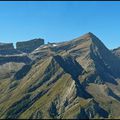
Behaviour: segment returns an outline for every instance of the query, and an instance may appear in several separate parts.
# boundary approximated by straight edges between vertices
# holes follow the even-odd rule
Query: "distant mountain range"
[[[110,118],[112,119],[116,118],[120,118],[120,48],[110,50],[102,43],[100,39],[96,37],[93,33],[90,32],[70,41],[58,43],[52,43],[44,44],[44,39],[35,39],[30,41],[24,42],[18,42],[16,49],[12,47],[12,44],[8,44],[7,48],[2,42],[0,45],[0,119],[55,119],[91,119],[95,118],[99,119]]]

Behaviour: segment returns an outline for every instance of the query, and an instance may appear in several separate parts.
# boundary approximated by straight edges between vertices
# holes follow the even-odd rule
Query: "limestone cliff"
[[[14,49],[13,43],[0,43],[0,50],[3,50]]]
[[[7,55],[20,54],[21,52],[15,49],[13,45],[13,43],[0,43],[0,55]]]
[[[16,49],[26,53],[30,53],[31,52],[37,48],[44,44],[44,39],[43,39],[37,38],[39,39],[34,39],[27,41],[21,42],[17,42],[16,45]]]

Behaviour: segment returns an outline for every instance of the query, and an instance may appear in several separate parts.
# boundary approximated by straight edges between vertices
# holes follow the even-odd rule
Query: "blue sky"
[[[36,2],[24,1],[23,2],[19,1],[9,2],[8,1],[2,2],[1,0],[0,5],[0,42],[14,42],[28,40],[35,38],[44,38],[46,42],[54,42],[67,41],[73,39],[82,35],[88,32],[92,32],[93,33],[100,38],[105,45],[110,49],[116,48],[116,47],[120,46],[120,2],[107,2],[103,1],[103,2],[98,1],[85,2],[80,1],[76,2],[70,1],[62,2],[58,1],[50,2],[43,1],[45,2],[40,1]]]

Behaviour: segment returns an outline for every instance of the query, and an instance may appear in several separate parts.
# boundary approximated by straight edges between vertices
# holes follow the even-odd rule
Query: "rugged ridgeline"
[[[20,42],[16,43],[16,49],[14,48],[13,43],[0,43],[0,78],[2,79],[4,78],[13,76],[16,72],[17,71],[21,68],[23,67],[24,69],[24,65],[26,65],[32,63],[32,62],[31,58],[25,53],[29,53],[33,51],[37,48],[44,44],[44,40],[42,39],[32,39],[34,40],[30,40],[25,42]]]
[[[37,39],[33,39],[28,41],[18,42],[16,44],[16,49],[14,48],[13,43],[0,43],[0,55],[12,55],[25,53],[29,53],[33,51],[37,48],[41,46],[42,45],[44,45],[44,39],[39,39],[41,38]]]
[[[1,60],[1,69],[0,76],[3,75],[0,79],[0,118],[15,118],[38,119],[42,118],[47,119],[47,118],[70,119],[78,119],[101,118],[120,118],[120,59],[108,49],[106,47],[101,41],[101,40],[91,33],[88,33],[84,35],[73,40],[61,43],[57,43],[44,45],[39,47],[30,53],[21,56],[20,54],[16,55],[19,57],[26,57],[24,61],[20,62],[20,58],[13,62],[15,64],[10,67],[12,69],[5,70],[5,65],[11,63],[11,61],[2,62],[5,60]],[[27,50],[27,44],[26,47]],[[11,60],[11,58],[8,59]]]
[[[20,52],[21,51],[17,51],[16,49],[14,49],[13,43],[0,43],[0,55],[8,55],[19,54]]]
[[[117,48],[112,50],[112,53],[120,58],[120,47]]]
[[[0,43],[0,50],[7,50],[5,49],[11,50],[9,49],[14,49],[14,47],[12,43],[4,44],[6,43]]]
[[[35,39],[23,42],[17,42],[16,45],[17,50],[19,50],[26,53],[30,53],[31,52],[37,48],[44,44],[44,40],[39,38],[40,39]]]

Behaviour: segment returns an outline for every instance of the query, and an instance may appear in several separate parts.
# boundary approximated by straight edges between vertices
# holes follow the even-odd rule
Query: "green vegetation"
[[[119,118],[120,104],[120,81],[119,83],[120,75],[119,77],[120,69],[120,62],[118,58],[113,56],[113,55],[93,34],[89,33],[81,37],[71,41],[59,44],[56,46],[48,46],[46,45],[41,47],[37,50],[32,53],[27,54],[25,58],[24,55],[19,56],[10,56],[5,57],[5,61],[1,60],[2,62],[0,66],[0,118],[9,119],[56,119],[80,119],[85,118],[92,119],[99,118],[97,119],[108,118]],[[26,61],[27,58],[30,61]],[[8,63],[5,62],[9,61]]]

